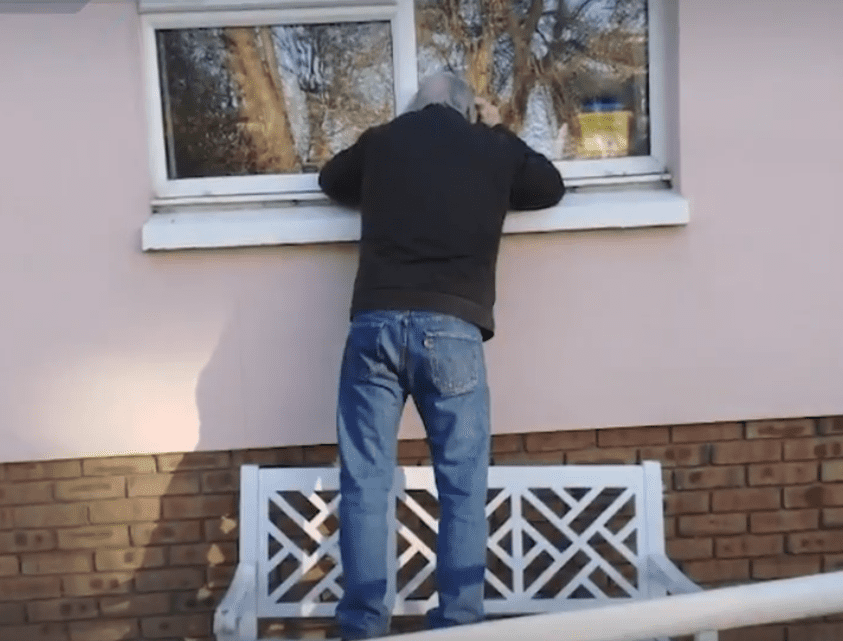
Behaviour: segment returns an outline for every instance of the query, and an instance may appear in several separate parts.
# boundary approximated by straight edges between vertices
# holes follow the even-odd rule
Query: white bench
[[[665,556],[661,465],[650,460],[640,465],[490,466],[488,507],[489,529],[485,608],[488,615],[515,615],[564,611],[701,590]],[[339,468],[277,468],[246,465],[241,468],[239,562],[229,590],[215,612],[214,631],[219,641],[255,641],[260,619],[330,617],[342,592],[337,520]],[[393,615],[421,615],[437,603],[433,582],[437,507],[433,470],[429,467],[398,467],[391,504],[391,576],[388,589]],[[697,634],[697,641],[716,641],[716,631]]]

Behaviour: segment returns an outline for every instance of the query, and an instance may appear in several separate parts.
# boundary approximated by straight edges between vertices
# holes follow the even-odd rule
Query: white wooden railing
[[[705,630],[720,630],[794,620],[843,612],[843,571],[812,576],[768,581],[761,583],[707,590],[703,592],[614,605],[605,605],[599,608],[561,613],[535,615],[454,628],[400,635],[400,641],[572,641],[639,641],[643,639],[689,635]]]

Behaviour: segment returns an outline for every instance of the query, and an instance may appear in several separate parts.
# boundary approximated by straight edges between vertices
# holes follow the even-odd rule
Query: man
[[[487,528],[485,509],[490,448],[489,399],[482,343],[494,334],[495,269],[504,218],[508,209],[537,209],[555,205],[566,191],[556,167],[500,124],[496,108],[475,98],[467,84],[451,73],[439,73],[423,81],[407,112],[387,124],[366,130],[353,146],[335,156],[322,169],[318,182],[327,195],[340,203],[360,208],[362,223],[358,268],[351,306],[351,323],[340,375],[337,422],[340,463],[340,544],[345,591],[335,613],[344,640],[388,635],[390,615],[385,604],[387,541],[387,497],[395,474],[398,424],[407,398],[412,396],[425,427],[435,473],[440,509],[436,577],[439,605],[426,615],[431,629],[482,621]],[[476,104],[480,109],[482,122],[474,122]]]

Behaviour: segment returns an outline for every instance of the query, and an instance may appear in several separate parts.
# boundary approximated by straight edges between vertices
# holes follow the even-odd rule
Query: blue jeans
[[[407,397],[412,396],[424,424],[435,474],[440,509],[436,577],[439,605],[427,613],[428,627],[435,628],[477,622],[483,619],[483,599],[487,536],[485,509],[490,448],[489,397],[480,329],[453,316],[419,311],[375,311],[356,314],[352,320],[344,354],[340,379],[337,420],[340,461],[340,546],[345,592],[335,611],[343,639],[370,638],[389,634],[390,614],[384,601],[387,587],[387,556],[388,526],[386,521],[388,498],[395,474],[398,425]]]

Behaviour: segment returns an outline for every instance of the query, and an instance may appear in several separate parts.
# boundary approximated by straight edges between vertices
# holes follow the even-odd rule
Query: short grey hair
[[[470,122],[474,122],[476,118],[475,96],[473,90],[463,78],[450,71],[441,71],[429,76],[421,81],[417,92],[404,112],[420,111],[430,104],[442,104],[452,107],[460,113]]]

